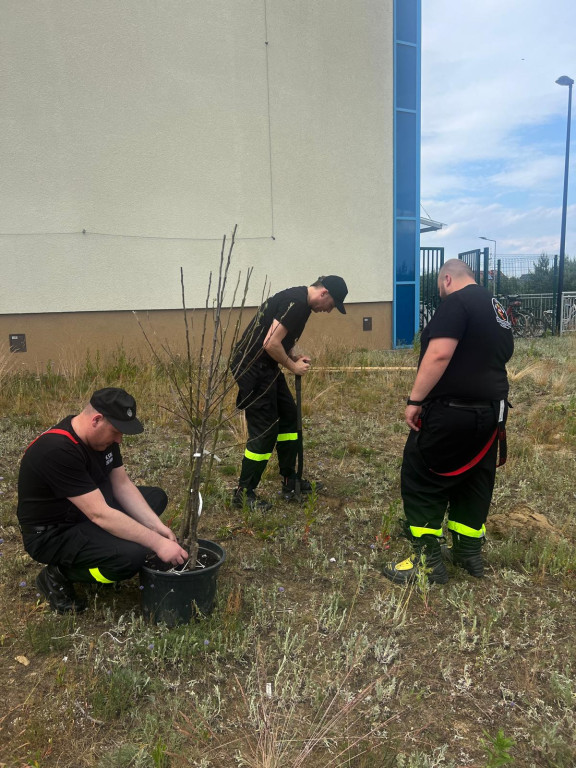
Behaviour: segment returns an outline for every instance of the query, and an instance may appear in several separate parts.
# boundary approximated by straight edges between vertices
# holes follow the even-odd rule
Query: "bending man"
[[[348,292],[345,281],[339,276],[330,275],[318,279],[314,284],[286,289],[272,296],[261,306],[234,350],[231,369],[239,387],[237,407],[245,410],[249,437],[244,455],[238,486],[233,497],[233,503],[240,507],[246,502],[252,508],[266,509],[270,505],[257,499],[255,491],[276,445],[283,493],[288,500],[294,495],[296,479],[297,437],[297,415],[294,400],[280,367],[298,376],[306,375],[310,367],[310,358],[296,353],[294,347],[302,333],[311,312],[331,312],[335,306],[341,314],[345,314],[343,302]],[[311,490],[310,482],[303,480],[300,489],[305,493]]]

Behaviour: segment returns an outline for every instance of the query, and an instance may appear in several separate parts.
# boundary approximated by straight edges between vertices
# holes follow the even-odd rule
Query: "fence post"
[[[485,288],[489,288],[489,248],[483,248],[483,276],[484,274],[483,284]]]
[[[501,260],[498,258],[496,270],[495,287],[495,295],[498,296],[501,294]]]
[[[555,332],[557,325],[557,300],[558,278],[558,255],[554,255],[553,278],[553,304],[552,323],[552,327]]]

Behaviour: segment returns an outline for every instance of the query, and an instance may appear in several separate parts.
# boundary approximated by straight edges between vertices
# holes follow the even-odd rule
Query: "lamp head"
[[[560,85],[565,86],[572,86],[574,82],[574,80],[567,76],[560,76],[555,82]]]

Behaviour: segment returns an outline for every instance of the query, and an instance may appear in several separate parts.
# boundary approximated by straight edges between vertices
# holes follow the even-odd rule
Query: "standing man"
[[[462,260],[450,259],[439,271],[438,287],[442,303],[422,333],[419,366],[405,412],[405,419],[411,430],[405,446],[401,475],[401,489],[406,519],[406,530],[414,551],[410,558],[383,570],[384,576],[397,583],[409,583],[415,581],[424,554],[426,573],[431,582],[446,583],[449,576],[443,561],[440,541],[444,516],[448,507],[449,517],[447,525],[452,534],[451,560],[479,579],[485,574],[481,551],[485,538],[485,526],[493,491],[499,443],[501,464],[505,462],[505,424],[507,413],[508,380],[505,366],[513,352],[513,341],[510,323],[502,306],[487,290],[476,284],[472,271]]]
[[[296,485],[296,461],[298,449],[297,418],[296,406],[281,367],[298,376],[306,375],[311,365],[311,358],[296,353],[294,347],[302,333],[311,312],[331,312],[335,306],[342,315],[346,313],[343,303],[348,291],[345,281],[340,276],[330,275],[319,278],[314,284],[286,289],[272,296],[261,306],[234,350],[231,368],[239,388],[237,407],[245,410],[249,437],[244,455],[238,486],[233,495],[233,505],[240,507],[246,502],[252,509],[266,510],[270,505],[258,499],[255,492],[275,446],[277,451],[283,494],[288,499],[293,497]],[[308,494],[312,485],[304,479],[301,483],[301,491]]]
[[[167,496],[161,488],[135,486],[125,471],[119,447],[124,434],[133,435],[143,432],[143,426],[136,416],[135,399],[122,389],[107,387],[94,393],[89,403],[80,414],[68,417],[36,438],[28,447],[21,461],[18,485],[18,518],[26,551],[38,562],[47,564],[36,579],[38,588],[54,610],[63,613],[83,610],[87,604],[75,594],[73,582],[110,583],[130,578],[141,568],[148,553],[153,552],[164,562],[176,565],[186,562],[187,552],[177,543],[175,534],[158,519],[167,506]]]

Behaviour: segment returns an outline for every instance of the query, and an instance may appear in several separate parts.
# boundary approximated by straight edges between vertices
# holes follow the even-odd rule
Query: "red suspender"
[[[36,438],[27,446],[26,450],[32,446],[39,438],[47,434],[58,434],[63,435],[69,438],[74,444],[78,444],[79,441],[75,439],[73,435],[69,432],[65,430],[61,429],[53,428],[54,429],[49,429],[44,432]]]
[[[498,426],[483,449],[472,459],[464,466],[454,471],[445,473],[435,472],[432,470],[437,475],[450,477],[451,476],[455,476],[463,473],[475,466],[487,453],[499,433],[499,429]]]

